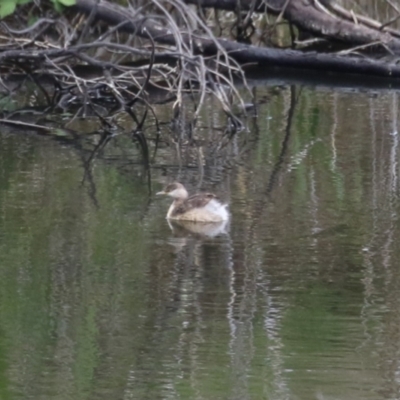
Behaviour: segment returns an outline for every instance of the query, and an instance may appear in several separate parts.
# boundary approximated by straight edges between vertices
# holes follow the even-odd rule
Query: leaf
[[[31,16],[33,15],[29,16],[28,21],[28,26],[31,26],[38,21],[38,17],[36,16]]]
[[[63,11],[63,6],[71,6],[76,4],[76,0],[51,0],[51,1],[54,5],[55,10],[60,13]]]
[[[52,132],[55,136],[62,137],[71,137],[71,135],[67,130],[60,128],[58,129],[56,129],[52,130]]]
[[[55,12],[62,13],[62,5],[57,1],[59,0],[51,0],[54,5],[54,9],[57,11]]]
[[[2,0],[4,1],[0,2],[0,18],[3,18],[11,14],[15,11],[16,5],[16,1],[14,0]]]
[[[76,0],[58,0],[58,2],[65,6],[72,6],[76,4]]]

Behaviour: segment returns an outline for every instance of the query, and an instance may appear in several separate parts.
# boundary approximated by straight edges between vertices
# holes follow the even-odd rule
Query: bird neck
[[[173,194],[174,201],[180,201],[184,200],[188,198],[188,193],[186,189],[184,188],[178,188],[180,189],[176,189]]]

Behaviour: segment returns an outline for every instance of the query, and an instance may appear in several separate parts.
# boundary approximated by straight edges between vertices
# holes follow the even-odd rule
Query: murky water
[[[157,149],[151,127],[145,133],[149,136],[151,164],[148,170],[142,165],[140,149],[128,137],[117,137],[88,165],[93,137],[82,142],[54,140],[27,132],[13,133],[3,126],[0,135],[0,399],[296,399],[400,399],[400,266],[398,93],[386,91],[362,92],[285,86],[277,88],[257,87],[256,92],[265,102],[247,117],[248,129],[234,135],[224,134],[225,118],[209,101],[189,144],[186,126],[164,125]],[[216,231],[201,232],[194,226],[169,226],[164,217],[170,202],[153,194],[172,179],[181,181],[191,190],[212,190],[230,203],[232,221],[218,236]],[[166,122],[170,118],[169,107],[159,111]]]

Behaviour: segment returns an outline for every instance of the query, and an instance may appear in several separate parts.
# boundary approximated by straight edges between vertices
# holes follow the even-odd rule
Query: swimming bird
[[[205,238],[213,238],[220,235],[227,234],[228,224],[229,226],[229,220],[226,220],[214,222],[202,222],[200,223],[195,221],[181,220],[171,219],[167,219],[168,224],[170,228],[174,234],[176,239],[182,237],[187,238],[189,234],[190,236],[198,239]]]
[[[157,195],[167,195],[173,198],[174,200],[169,209],[166,218],[170,219],[191,221],[200,222],[214,222],[225,221],[229,219],[229,214],[227,210],[227,204],[221,203],[215,195],[211,193],[200,193],[190,196],[184,186],[181,183],[175,182],[170,184],[162,191],[157,193]]]

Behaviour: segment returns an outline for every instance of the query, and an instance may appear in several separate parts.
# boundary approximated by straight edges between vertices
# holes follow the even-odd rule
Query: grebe
[[[157,193],[157,195],[167,195],[173,198],[174,200],[169,209],[166,218],[169,219],[182,220],[198,222],[214,222],[225,221],[229,219],[229,214],[227,210],[227,204],[222,204],[213,193],[201,193],[193,195],[189,197],[188,192],[182,184],[176,182],[171,184],[170,184],[162,191]]]
[[[182,220],[171,219],[167,219],[168,224],[174,235],[176,239],[182,237],[187,238],[188,234],[192,237],[199,239],[204,238],[214,238],[221,235],[227,234],[227,230],[229,225],[229,220],[226,220],[214,222],[201,222]]]

